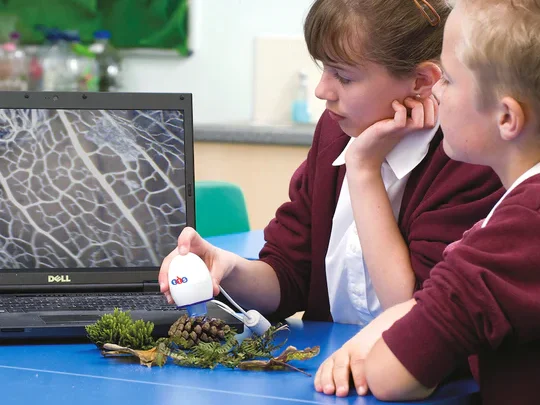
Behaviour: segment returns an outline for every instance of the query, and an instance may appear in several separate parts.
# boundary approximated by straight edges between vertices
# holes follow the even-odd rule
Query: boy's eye
[[[351,80],[345,78],[340,75],[336,72],[335,74],[334,72],[334,76],[341,84],[346,85],[352,82],[351,81]]]

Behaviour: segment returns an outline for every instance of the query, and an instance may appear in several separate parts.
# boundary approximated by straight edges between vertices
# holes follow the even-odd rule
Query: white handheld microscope
[[[264,334],[271,326],[269,321],[256,310],[250,310],[246,312],[226,293],[224,289],[220,286],[220,291],[240,312],[244,316],[240,316],[224,303],[213,299],[213,285],[209,270],[203,260],[198,255],[191,253],[184,255],[179,255],[173,258],[169,266],[168,279],[169,277],[169,287],[171,295],[178,308],[185,308],[190,316],[202,316],[207,314],[207,302],[211,301],[230,314],[242,322],[254,333],[258,335]]]

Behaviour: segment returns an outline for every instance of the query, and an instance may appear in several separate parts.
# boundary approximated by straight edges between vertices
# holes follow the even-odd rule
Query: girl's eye
[[[448,84],[449,84],[449,80],[443,75],[440,80],[441,85],[444,86]]]
[[[351,81],[351,80],[345,78],[339,75],[340,74],[336,72],[335,74],[334,72],[334,76],[341,84],[346,85],[352,82]]]

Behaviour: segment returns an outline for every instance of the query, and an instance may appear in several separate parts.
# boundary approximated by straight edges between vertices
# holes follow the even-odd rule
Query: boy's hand
[[[367,395],[368,389],[364,369],[364,360],[366,356],[365,350],[362,346],[360,336],[356,335],[322,363],[315,376],[314,384],[316,392],[322,392],[328,395],[335,395],[339,397],[344,397],[348,395],[350,386],[351,376],[358,395]]]
[[[438,114],[438,103],[433,95],[423,99],[406,98],[403,104],[395,100],[391,103],[395,112],[394,117],[376,122],[361,133],[348,149],[345,158],[347,170],[364,170],[380,172],[381,166],[388,153],[406,136],[416,131],[433,128],[437,122]]]

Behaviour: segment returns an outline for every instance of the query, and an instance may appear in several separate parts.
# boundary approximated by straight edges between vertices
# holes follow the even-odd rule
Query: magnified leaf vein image
[[[177,237],[186,222],[184,191],[185,179],[184,140],[184,119],[181,111],[114,110],[45,110],[0,109],[0,268],[8,269],[29,268],[43,268],[145,266],[157,266],[176,244]]]

